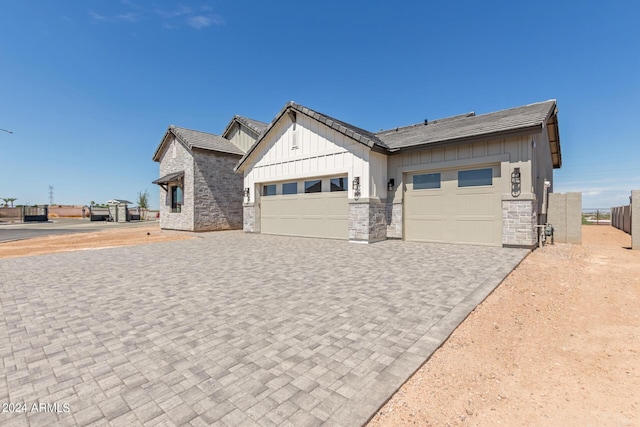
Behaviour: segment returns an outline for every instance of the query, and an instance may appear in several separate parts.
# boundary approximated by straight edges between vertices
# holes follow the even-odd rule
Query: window
[[[298,190],[298,187],[297,182],[293,182],[289,183],[284,183],[282,186],[282,193],[283,195],[292,194],[297,194]]]
[[[441,188],[441,173],[432,173],[430,174],[422,174],[413,176],[413,190],[431,189],[437,189]]]
[[[183,189],[178,186],[173,186],[170,188],[171,206],[171,212],[176,213],[181,213],[181,207],[183,203]]]
[[[330,191],[332,192],[343,191],[347,191],[348,189],[348,179],[347,177],[344,177],[340,178],[332,178],[330,181]]]
[[[305,193],[312,193],[321,192],[322,190],[322,181],[320,180],[313,180],[309,181],[305,181],[304,185],[305,189]]]
[[[493,169],[491,168],[487,168],[483,169],[479,169],[462,171],[458,171],[458,187],[462,187],[483,186],[492,185]]]
[[[271,196],[276,195],[276,185],[274,184],[270,184],[272,185],[264,185],[262,195],[265,196]]]

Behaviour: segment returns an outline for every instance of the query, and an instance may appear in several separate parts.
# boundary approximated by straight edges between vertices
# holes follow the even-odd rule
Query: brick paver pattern
[[[421,365],[465,317],[526,256],[526,250],[388,241],[365,246],[341,241],[246,234],[238,231],[201,234],[194,240],[0,260],[0,360],[4,373],[0,380],[0,425],[99,425],[132,426],[178,425],[265,426],[363,425],[399,387]],[[50,405],[42,410],[33,410],[33,403]]]

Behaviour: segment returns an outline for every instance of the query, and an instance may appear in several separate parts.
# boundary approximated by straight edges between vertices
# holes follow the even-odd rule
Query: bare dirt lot
[[[370,423],[369,427],[412,425],[431,426],[636,426],[640,424],[640,251],[629,249],[631,237],[609,226],[583,226],[583,245],[558,244],[534,251],[505,280],[455,331],[452,335],[376,415]]]
[[[182,232],[160,230],[159,224],[132,228],[126,228],[93,232],[61,235],[54,235],[10,242],[0,243],[0,258],[6,258],[39,255],[50,253],[104,248],[108,247],[127,246],[151,243],[193,238],[193,234]]]

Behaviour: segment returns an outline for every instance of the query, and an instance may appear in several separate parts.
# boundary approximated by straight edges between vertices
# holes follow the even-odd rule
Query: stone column
[[[537,242],[537,231],[535,226],[537,225],[537,200],[502,200],[502,222],[503,220],[502,242],[503,246],[532,248],[536,246]]]
[[[386,219],[386,204],[379,201],[373,201],[366,200],[362,201],[349,201],[349,239],[351,242],[364,243],[372,243],[386,239],[387,226]]]
[[[388,238],[398,239],[402,239],[403,235],[403,206],[401,201],[397,203],[387,203],[386,206],[387,237]]]
[[[243,231],[248,233],[252,233],[256,232],[255,221],[255,203],[243,203]]]

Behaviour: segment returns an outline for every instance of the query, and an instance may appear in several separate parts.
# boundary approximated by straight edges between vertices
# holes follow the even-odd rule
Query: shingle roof
[[[433,121],[399,128],[376,133],[377,137],[386,144],[391,152],[406,148],[411,148],[428,144],[454,141],[532,129],[537,129],[543,126],[555,107],[556,100],[542,102],[486,114],[478,115],[471,113]]]
[[[377,146],[384,148],[388,148],[386,146],[375,134],[363,129],[334,118],[325,114],[312,110],[306,107],[292,101],[287,104],[283,110],[283,112],[289,107],[317,120],[331,128],[345,135],[370,147]]]
[[[228,140],[218,135],[188,129],[174,126],[169,127],[178,138],[179,138],[191,148],[196,148],[227,153],[243,155],[245,153]]]
[[[378,147],[386,152],[387,146],[375,136],[375,134],[342,121],[310,109],[294,102],[290,101],[281,109],[272,122],[268,124],[254,144],[240,160],[235,169],[237,171],[273,127],[286,112],[291,110],[299,112],[308,116],[345,135],[371,148]]]
[[[306,115],[347,136],[373,149],[389,153],[436,143],[448,143],[488,137],[498,137],[539,131],[556,111],[556,100],[542,102],[480,115],[469,113],[404,127],[373,133],[297,104],[292,101],[286,104],[262,133],[256,142],[241,159],[235,169],[239,170],[246,160],[274,126],[287,111],[296,111]],[[554,167],[560,167],[561,161],[559,138],[550,136],[550,141],[552,152]],[[557,120],[552,120],[554,132],[557,136]]]
[[[161,151],[170,132],[191,150],[195,148],[200,149],[224,153],[239,155],[244,155],[243,151],[228,140],[218,135],[188,129],[171,125],[165,134],[153,157],[153,161],[159,161]]]
[[[222,134],[223,137],[227,137],[228,133],[232,129],[233,124],[237,122],[242,124],[254,133],[257,138],[268,126],[268,123],[266,123],[253,119],[239,115],[235,115],[230,121],[227,125],[225,129]]]

